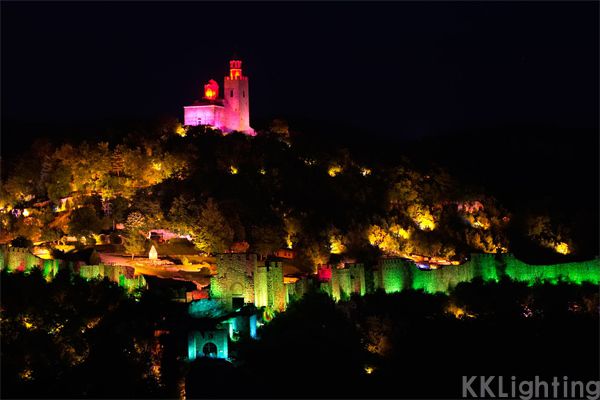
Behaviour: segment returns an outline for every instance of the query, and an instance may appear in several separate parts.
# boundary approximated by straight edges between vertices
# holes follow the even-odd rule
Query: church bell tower
[[[253,135],[255,134],[254,130],[250,127],[249,114],[249,106],[248,77],[244,76],[242,72],[242,60],[230,60],[230,71],[229,76],[225,77],[224,82],[224,91],[223,96],[226,113],[226,125],[229,129],[238,131]]]

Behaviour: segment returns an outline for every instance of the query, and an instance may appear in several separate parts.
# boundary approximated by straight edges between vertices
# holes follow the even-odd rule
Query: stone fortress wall
[[[50,278],[55,276],[60,267],[60,260],[48,260],[40,258],[31,253],[31,252],[28,248],[10,247],[6,245],[2,245],[0,248],[0,269],[6,269],[9,271],[29,271],[36,267],[41,269],[45,277]]]
[[[405,259],[395,258],[383,259],[380,264],[373,272],[374,288],[383,290],[388,293],[398,292],[407,289],[421,289],[428,293],[442,292],[447,293],[459,283],[472,281],[475,277],[480,277],[484,281],[498,281],[502,276],[506,276],[516,281],[526,282],[533,284],[538,280],[555,282],[560,279],[577,284],[588,282],[595,284],[600,284],[600,262],[598,258],[587,261],[547,265],[529,265],[517,259],[511,254],[496,255],[492,254],[472,254],[470,260],[458,266],[449,266],[434,270],[426,271],[416,268],[413,263]]]

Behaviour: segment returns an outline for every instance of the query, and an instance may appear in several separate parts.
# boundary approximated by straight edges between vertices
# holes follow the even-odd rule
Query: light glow
[[[397,225],[392,225],[390,228],[390,232],[395,235],[401,238],[405,239],[409,239],[411,235],[411,234],[410,230],[406,229],[405,229],[399,225],[395,224]]]
[[[175,129],[176,134],[180,136],[181,137],[185,137],[187,134],[186,129],[180,124],[178,124],[176,130]]]
[[[216,100],[218,96],[219,90],[219,86],[217,82],[211,79],[205,86],[204,84],[204,98],[208,100]]]
[[[341,173],[343,170],[341,166],[337,165],[334,165],[329,167],[328,172],[329,176],[334,177]]]
[[[568,244],[564,242],[558,242],[554,247],[554,248],[556,252],[561,254],[566,255],[570,253],[570,250]]]
[[[345,252],[346,251],[346,247],[342,242],[340,237],[338,236],[331,236],[330,239],[330,252],[333,254],[341,254]]]

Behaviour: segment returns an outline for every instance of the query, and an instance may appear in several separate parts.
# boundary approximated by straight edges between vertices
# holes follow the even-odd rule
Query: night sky
[[[120,118],[151,118],[168,114],[182,119],[182,106],[199,97],[202,85],[212,77],[221,84],[231,55],[235,52],[244,60],[244,72],[250,77],[251,117],[257,127],[274,117],[332,122],[394,136],[413,137],[451,133],[467,129],[525,125],[565,129],[598,127],[598,3],[507,3],[448,2],[444,3],[220,3],[2,3],[2,120],[46,124],[90,122]]]

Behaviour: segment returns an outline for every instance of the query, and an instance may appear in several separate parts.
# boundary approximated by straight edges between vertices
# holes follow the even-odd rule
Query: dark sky
[[[562,3],[521,2],[323,3],[87,3],[2,3],[2,119],[42,123],[78,122],[117,118],[149,118],[169,113],[182,119],[182,106],[199,96],[202,85],[212,77],[222,84],[230,56],[235,50],[244,61],[245,73],[250,77],[251,117],[255,124],[276,116],[324,120],[409,137],[445,133],[474,128],[520,125],[547,126],[560,129],[595,128],[598,123],[598,2]]]

